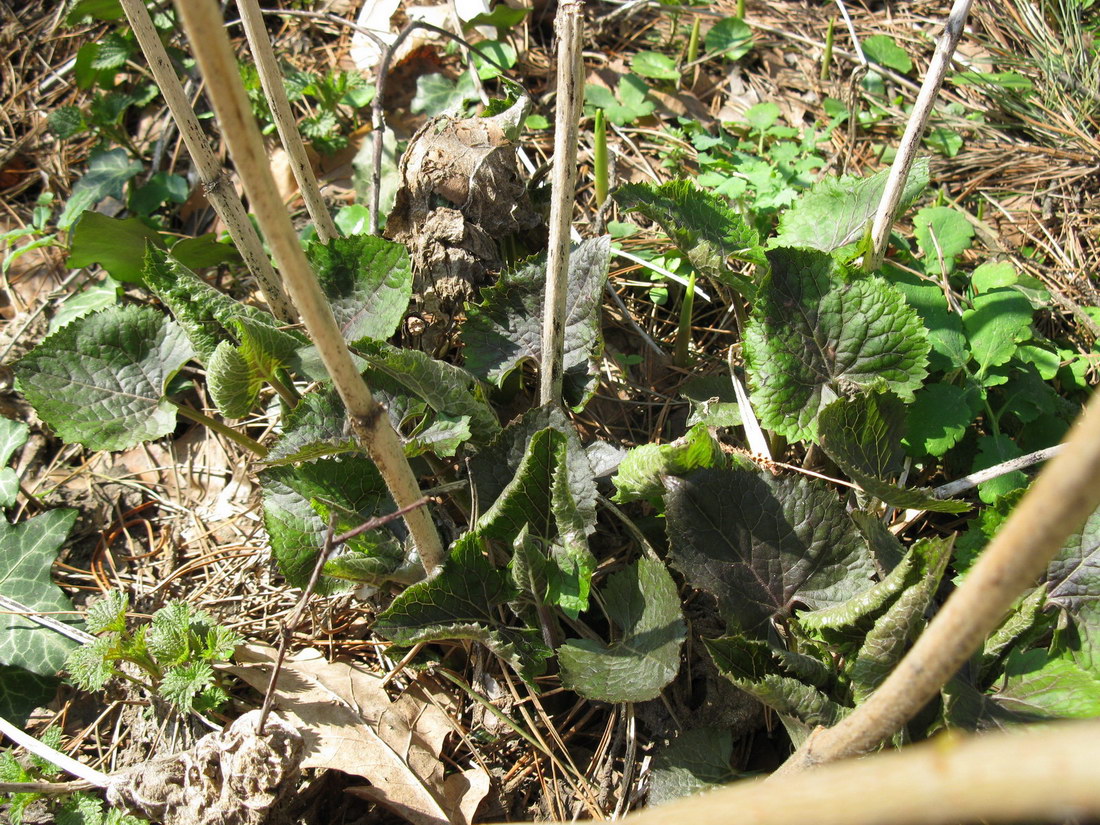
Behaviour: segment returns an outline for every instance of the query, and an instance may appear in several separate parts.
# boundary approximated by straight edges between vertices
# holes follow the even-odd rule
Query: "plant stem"
[[[820,80],[824,82],[828,81],[832,62],[835,33],[836,16],[833,16],[829,21],[827,29],[820,73]]]
[[[691,340],[692,322],[696,274],[693,270],[689,277],[688,283],[682,303],[674,345],[674,351],[673,362],[676,366],[684,368],[690,366],[690,358],[689,347]]]
[[[818,771],[786,781],[744,780],[709,792],[648,809],[625,817],[622,825],[663,825],[670,822],[751,823],[755,825],[786,825],[808,821],[821,825],[944,825],[960,822],[1062,821],[1068,813],[1081,821],[1100,815],[1100,762],[1096,758],[1096,743],[1100,733],[1100,721],[1071,721],[999,734],[964,737],[948,735],[892,753],[886,753],[867,759],[823,767]]]
[[[197,170],[205,194],[219,217],[226,225],[236,247],[259,286],[266,302],[274,315],[283,321],[295,323],[297,315],[268,259],[259,236],[229,180],[228,174],[215,157],[156,30],[143,0],[121,0],[122,6],[133,31]]]
[[[694,63],[698,58],[701,21],[699,17],[696,17],[693,23],[688,42],[686,56],[686,63],[689,65]]]
[[[593,166],[594,170],[595,206],[598,211],[608,198],[609,184],[606,124],[604,109],[596,109],[593,129],[594,141],[594,149]]]
[[[898,148],[871,229],[872,253],[865,256],[863,269],[869,273],[880,268],[885,254],[896,212],[901,199],[911,166],[914,160],[931,111],[954,52],[963,33],[965,23],[973,0],[955,0],[943,34],[940,38]]]
[[[327,301],[311,269],[277,191],[259,131],[252,116],[218,7],[213,0],[177,0],[176,5],[202,74],[227,145],[259,223],[270,244],[292,299],[345,406],[357,440],[378,468],[397,506],[403,508],[421,497],[418,483],[383,406],[374,399],[358,370]],[[423,565],[429,576],[443,565],[444,554],[438,533],[426,508],[414,508],[404,516]]]
[[[197,423],[201,424],[233,441],[261,458],[266,457],[268,451],[265,446],[231,427],[226,424],[178,402],[172,401],[178,412],[187,418]]]
[[[271,112],[283,146],[289,157],[291,167],[320,242],[324,244],[337,237],[339,233],[323,199],[299,131],[295,122],[276,57],[257,0],[236,0],[241,19],[258,72],[263,90],[270,104]]]
[[[962,585],[949,598],[893,672],[865,702],[833,728],[816,730],[775,775],[789,774],[817,764],[866,753],[903,727],[942,687],[997,625],[1022,591],[1031,586],[1068,537],[1100,504],[1100,393],[1096,393],[1074,425],[1065,448],[1049,463],[974,565]]]
[[[577,152],[577,127],[583,101],[583,63],[582,59],[583,23],[581,0],[561,0],[554,25],[559,40],[558,48],[557,101],[549,231],[549,244],[542,338],[542,353],[540,379],[540,404],[560,403],[562,394],[565,321],[570,247],[569,229],[573,210]]]

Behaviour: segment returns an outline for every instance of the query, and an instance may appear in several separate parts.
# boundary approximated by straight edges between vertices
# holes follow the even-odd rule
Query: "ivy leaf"
[[[663,475],[683,475],[697,468],[726,467],[726,460],[719,444],[711,435],[707,425],[697,424],[684,436],[669,444],[647,444],[631,449],[622,460],[613,481],[617,490],[614,500],[621,503],[645,499],[656,503],[664,493]]]
[[[661,184],[625,184],[614,193],[615,200],[625,212],[636,211],[659,224],[699,273],[732,287],[749,299],[756,295],[756,286],[752,281],[734,272],[726,262],[730,257],[761,265],[766,263],[758,232],[718,196],[699,188],[687,180],[676,180]]]
[[[0,593],[36,611],[47,613],[56,611],[69,612],[70,616],[62,618],[72,623],[73,604],[52,581],[50,574],[52,565],[78,514],[75,509],[51,510],[14,525],[0,520]],[[56,685],[56,675],[64,667],[67,654],[78,645],[58,633],[9,611],[2,618],[3,631],[0,636],[0,703],[18,720],[25,718]]]
[[[207,385],[213,400],[221,413],[228,418],[241,418],[247,415],[255,404],[263,382],[259,375],[251,369],[247,360],[241,353],[240,349],[223,340],[216,348],[207,365]]]
[[[107,197],[123,200],[123,190],[126,183],[142,172],[144,167],[141,161],[131,157],[123,147],[95,153],[90,157],[86,173],[75,184],[64,209],[57,219],[57,229],[62,230],[69,230],[80,215],[87,210],[91,210],[97,203]]]
[[[1047,585],[1049,602],[1059,606],[1074,620],[1081,640],[1080,663],[1091,670],[1093,674],[1100,675],[1100,508],[1086,520],[1082,528],[1068,538],[1062,549],[1048,567],[1044,579]]]
[[[146,246],[151,243],[163,249],[164,243],[159,233],[137,218],[119,219],[89,211],[81,216],[72,232],[70,242],[70,253],[66,265],[72,268],[82,268],[98,263],[119,281],[141,283]]]
[[[865,589],[874,567],[859,534],[832,491],[802,479],[778,478],[741,469],[725,470],[698,470],[683,478],[667,477],[665,504],[671,561],[691,585],[715,595],[721,615],[747,632],[759,633],[772,616],[789,614],[795,602],[816,609],[844,601]]]
[[[887,676],[905,653],[908,646],[925,623],[924,614],[932,602],[950,558],[953,540],[931,539],[918,541],[909,553],[916,558],[914,566],[916,579],[876,621],[850,665],[849,672],[853,696],[857,705],[868,697]]]
[[[67,443],[77,442],[96,450],[121,450],[167,434],[175,428],[176,408],[164,395],[165,385],[194,354],[182,330],[175,323],[148,307],[113,307],[78,320],[53,333],[19,362],[17,369],[21,390],[38,413]]]
[[[674,679],[679,669],[680,660],[679,651],[686,634],[676,587],[662,562],[644,557],[628,568],[609,577],[602,593],[608,615],[622,630],[622,638],[609,645],[586,639],[569,639],[558,651],[563,685],[590,699],[611,702],[638,702],[656,698],[662,689]]]
[[[6,418],[0,418],[0,469],[0,507],[8,507],[15,503],[19,490],[19,479],[14,469],[6,466],[15,451],[19,449],[25,444],[29,434],[29,426],[22,422],[13,421]]]
[[[497,284],[482,291],[483,302],[467,306],[468,317],[461,332],[466,349],[466,367],[474,374],[500,386],[511,371],[529,359],[539,364],[542,353],[542,329],[546,268],[545,256],[541,256],[513,271],[503,273]],[[594,392],[599,371],[598,359],[602,349],[600,309],[610,256],[610,236],[584,240],[570,254],[563,368],[566,400],[574,407],[582,406]]]
[[[763,285],[746,333],[745,350],[755,389],[753,400],[762,425],[795,440],[814,437],[818,412],[835,398],[886,383],[902,400],[910,401],[925,376],[929,346],[925,329],[898,291],[876,276],[845,282],[831,256],[812,250],[776,249],[767,253],[773,269]]]
[[[955,513],[970,509],[966,502],[936,499],[931,490],[905,489],[897,487],[890,479],[899,475],[903,466],[901,439],[905,417],[905,408],[896,397],[890,394],[872,392],[859,395],[851,399],[839,399],[821,410],[818,424],[820,444],[843,472],[871,495],[892,506]]]
[[[298,467],[275,466],[260,473],[265,524],[275,559],[284,575],[293,586],[302,587],[308,582],[325,538],[329,517],[335,514],[339,517],[337,530],[347,529],[374,517],[391,512],[394,508],[385,485],[373,463],[362,457],[348,457],[343,460],[328,458]],[[404,549],[395,534],[383,527],[360,537],[354,547],[360,554],[379,560],[379,564],[396,580],[415,578],[416,561],[406,562]],[[325,586],[330,590],[337,588],[330,579]],[[336,573],[347,569],[337,563]]]
[[[462,368],[433,358],[426,353],[416,350],[399,348],[381,341],[363,339],[355,342],[353,348],[366,359],[372,369],[383,373],[391,380],[425,402],[440,415],[455,417],[468,416],[476,443],[485,443],[500,432],[500,426],[494,412],[488,403],[482,386],[476,377]]]
[[[493,567],[481,551],[477,534],[471,531],[457,541],[446,565],[435,577],[412,585],[397,597],[388,609],[376,618],[374,631],[402,645],[411,645],[419,642],[460,639],[472,639],[482,643],[511,666],[529,684],[545,670],[545,660],[553,654],[542,642],[537,631],[521,625],[517,627],[501,619],[496,609],[515,598],[516,591],[507,572]]]
[[[313,242],[307,245],[307,255],[346,340],[355,341],[363,338],[386,339],[393,335],[401,321],[412,294],[412,270],[407,250],[400,244],[370,235],[333,238],[328,244]]]
[[[696,794],[727,783],[736,777],[730,767],[733,745],[731,731],[727,729],[703,727],[684,731],[672,743],[658,751],[653,760],[649,776],[648,805],[659,805],[672,800]]]
[[[418,77],[416,83],[416,92],[409,106],[410,111],[414,114],[422,114],[432,117],[445,113],[461,111],[467,101],[478,101],[478,93],[469,74],[465,72],[454,82],[439,73],[424,74]]]
[[[830,252],[861,240],[874,216],[884,190],[889,170],[884,170],[865,178],[852,176],[825,177],[806,192],[781,216],[777,233],[768,243],[768,248],[785,247],[801,247]],[[921,158],[915,162],[902,194],[902,208],[913,201],[927,186],[929,179],[928,158]]]
[[[1013,288],[993,289],[973,298],[973,308],[963,312],[962,324],[968,336],[973,357],[980,367],[980,377],[985,375],[989,369],[1007,363],[1016,352],[1018,344],[1031,338],[1032,307],[1026,297]]]

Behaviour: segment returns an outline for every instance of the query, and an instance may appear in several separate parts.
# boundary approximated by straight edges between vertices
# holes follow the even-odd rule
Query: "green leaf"
[[[617,85],[617,95],[604,86],[596,84],[587,84],[585,88],[585,104],[588,109],[598,108],[603,109],[609,121],[620,126],[629,125],[638,119],[652,114],[656,107],[655,102],[647,98],[649,88],[643,79],[634,74],[627,74],[621,77]]]
[[[789,614],[796,602],[813,610],[842,602],[865,589],[873,568],[871,559],[858,533],[831,490],[802,479],[778,478],[741,469],[725,470],[698,470],[683,478],[667,477],[665,505],[671,562],[693,586],[715,595],[721,614],[747,632],[760,632],[772,616]]]
[[[971,505],[961,501],[936,499],[930,490],[906,489],[898,487],[892,482],[903,470],[903,458],[901,440],[906,409],[893,394],[870,392],[848,399],[839,399],[821,410],[818,424],[820,444],[843,472],[871,495],[892,506],[942,512],[964,512]]]
[[[171,246],[171,256],[185,267],[192,270],[208,268],[225,263],[238,263],[243,260],[232,244],[219,242],[215,233],[208,233],[200,236],[180,239]]]
[[[214,671],[209,663],[199,660],[168,669],[165,673],[158,687],[161,696],[183,713],[189,713],[193,708],[197,695],[214,684]]]
[[[925,623],[924,614],[931,604],[951,555],[953,540],[949,539],[922,539],[915,544],[909,554],[916,558],[915,567],[917,578],[876,621],[848,669],[853,695],[857,705],[866,699],[894,668]]]
[[[993,696],[994,702],[1018,716],[1030,720],[1062,718],[1091,718],[1100,716],[1100,682],[1094,674],[1084,671],[1067,658],[1054,658],[1045,650],[1037,649],[1025,652],[1013,651],[1006,662],[1004,684]]]
[[[757,133],[764,133],[773,126],[779,119],[781,112],[778,105],[772,101],[766,101],[749,107],[742,115],[742,120],[748,124]]]
[[[971,473],[993,467],[1020,456],[1024,453],[1015,442],[1005,434],[978,436],[978,452],[971,466]],[[979,496],[984,503],[993,504],[998,498],[1027,485],[1027,476],[1020,471],[1015,470],[978,485]]]
[[[373,370],[381,372],[412,394],[421,399],[439,414],[454,417],[468,416],[478,444],[487,442],[500,432],[500,427],[494,412],[487,402],[482,386],[475,376],[460,367],[433,358],[426,353],[416,350],[396,347],[385,342],[363,339],[355,342],[352,347],[367,360]]]
[[[478,51],[470,50],[470,57],[476,67],[480,79],[487,80],[500,76],[502,72],[515,66],[517,58],[515,48],[505,41],[486,40],[475,44]],[[479,51],[496,61],[496,65],[480,55]]]
[[[721,20],[709,29],[704,38],[704,44],[707,52],[715,56],[720,55],[729,61],[735,61],[747,54],[753,47],[752,29],[742,19],[735,17],[729,17]]]
[[[1033,310],[1027,298],[1015,289],[1002,287],[974,297],[973,308],[964,312],[962,322],[968,336],[973,357],[980,367],[980,375],[984,376],[989,369],[1007,363],[1016,352],[1018,344],[1032,337],[1030,326]]]
[[[932,349],[930,356],[930,369],[947,373],[967,367],[971,358],[959,313],[949,310],[942,290],[939,286],[929,285],[908,273],[902,273],[887,264],[886,270],[890,272],[890,280],[902,293],[908,302],[923,319]]]
[[[139,215],[148,216],[165,203],[170,202],[179,204],[186,202],[190,193],[190,187],[185,177],[163,171],[159,171],[153,174],[147,183],[133,190],[129,202],[129,206],[131,210]]]
[[[264,462],[272,466],[278,466],[351,452],[357,452],[359,448],[353,435],[345,429],[346,412],[335,390],[329,389],[307,394],[285,420],[283,433],[270,450]]]
[[[545,286],[545,256],[541,256],[501,275],[497,284],[482,291],[482,303],[467,306],[468,317],[462,329],[467,370],[500,386],[511,371],[529,359],[539,364],[542,353],[542,326]],[[586,240],[573,249],[569,262],[564,353],[564,395],[570,406],[582,406],[594,393],[599,373],[598,358],[603,349],[599,308],[602,300],[610,256],[609,236]]]
[[[99,284],[92,283],[68,298],[50,320],[49,330],[51,334],[74,320],[104,309],[117,305],[122,292],[121,286],[108,276]]]
[[[938,206],[921,209],[914,217],[914,236],[919,246],[925,255],[925,266],[927,271],[938,276],[941,272],[941,260],[943,270],[950,273],[954,270],[956,258],[964,251],[970,248],[974,233],[974,229],[964,215],[956,209]]]
[[[109,22],[121,19],[125,15],[119,0],[77,0],[70,8],[66,17],[66,24],[70,26],[76,25],[89,16],[101,21]]]
[[[340,460],[328,458],[298,467],[278,466],[262,471],[259,477],[263,492],[264,519],[275,559],[284,575],[293,586],[302,587],[308,582],[323,544],[328,523],[327,515],[338,514],[341,525],[355,526],[371,518],[391,512],[394,508],[384,483],[373,463],[363,457],[355,456]],[[383,528],[364,535],[355,546],[355,551],[381,559],[384,567],[399,578],[409,578],[401,543],[390,530]],[[329,579],[324,589],[333,590],[336,584]]]
[[[935,383],[921,388],[915,395],[914,402],[909,405],[904,443],[909,453],[915,457],[931,456],[940,458],[963,437],[974,416],[969,403],[966,390],[953,384]]]
[[[719,671],[737,687],[749,693],[780,715],[788,729],[795,738],[802,738],[818,725],[831,726],[847,714],[848,709],[836,703],[819,690],[796,679],[777,673],[771,651],[766,643],[737,636],[703,640]]]
[[[611,702],[638,702],[656,698],[664,687],[676,677],[680,662],[679,650],[686,636],[676,586],[660,561],[642,558],[625,570],[610,576],[603,590],[604,602],[608,615],[622,630],[622,637],[610,645],[585,639],[569,639],[558,651],[563,685],[590,699]]]
[[[0,523],[0,593],[21,603],[31,610],[46,613],[60,612],[59,620],[76,625],[73,604],[51,580],[52,566],[78,515],[76,509],[53,509],[25,521],[12,525],[5,520]],[[77,645],[60,634],[14,613],[3,615],[0,642],[0,682],[6,702],[24,716],[34,708],[25,704],[44,690],[64,666],[68,652]],[[27,685],[20,685],[20,678],[27,678],[27,673],[34,674]],[[9,687],[15,692],[13,696],[6,695]]]
[[[926,146],[939,154],[949,158],[954,158],[958,153],[964,144],[964,137],[952,129],[937,126],[930,129],[923,141]]]
[[[424,74],[418,77],[416,83],[416,92],[409,106],[410,111],[414,114],[422,114],[432,117],[449,112],[461,111],[467,101],[478,101],[477,92],[468,73],[464,72],[455,83],[439,73]]]
[[[929,348],[926,331],[912,308],[907,305],[899,292],[880,278],[871,276],[845,283],[838,266],[828,254],[812,250],[776,249],[767,253],[773,269],[763,285],[746,333],[745,352],[755,389],[752,398],[762,425],[795,440],[814,437],[818,412],[837,397],[886,383],[891,390],[907,402],[924,379]]]
[[[881,65],[895,70],[901,73],[908,73],[912,68],[912,62],[905,50],[898,46],[894,39],[887,35],[873,35],[863,39],[861,44],[864,52],[868,58]]]
[[[702,468],[724,467],[726,463],[720,446],[711,435],[707,426],[699,423],[683,437],[669,444],[647,444],[631,449],[623,459],[613,480],[617,490],[614,500],[620,503],[644,499],[656,502],[664,493],[663,477],[669,475],[683,475],[695,469]]]
[[[122,68],[133,53],[133,43],[118,31],[113,31],[108,33],[101,39],[97,41],[98,49],[96,55],[91,64],[92,68],[98,70]]]
[[[141,283],[143,264],[147,244],[151,243],[163,249],[164,245],[159,233],[147,226],[139,218],[118,219],[92,212],[85,212],[76,224],[71,237],[70,254],[66,264],[75,269],[99,263],[116,279],[124,282]]]
[[[1030,79],[1020,73],[1012,71],[998,72],[984,72],[968,71],[952,75],[952,82],[961,85],[977,85],[982,86],[987,85],[996,87],[1000,89],[1027,92],[1033,90],[1034,85]]]
[[[87,125],[80,107],[68,105],[70,106],[61,106],[51,111],[47,117],[48,128],[61,140],[69,139],[84,130]]]
[[[675,60],[669,56],[655,51],[641,51],[634,54],[631,59],[630,67],[633,72],[641,76],[657,79],[675,81],[679,79],[680,73]]]
[[[215,404],[223,415],[229,418],[243,418],[250,412],[257,400],[262,384],[262,377],[250,368],[248,361],[241,353],[240,349],[223,340],[216,348],[207,365],[207,387]]]
[[[373,630],[399,644],[410,645],[420,642],[460,639],[472,639],[480,642],[515,669],[522,678],[530,683],[545,670],[545,660],[553,654],[541,642],[538,631],[501,620],[497,608],[513,600],[516,592],[507,572],[493,567],[481,551],[476,533],[469,532],[456,543],[443,570],[432,578],[412,585],[397,597],[388,609],[377,617]]]
[[[125,149],[118,148],[93,154],[89,160],[87,171],[75,184],[63,211],[57,220],[57,229],[68,230],[80,215],[106,197],[113,197],[121,201],[125,184],[144,169],[141,161],[131,158]]]
[[[0,472],[0,507],[7,507],[14,504],[19,491],[19,480],[13,469],[6,466],[10,460],[14,452],[19,449],[25,444],[29,434],[29,426],[22,422],[13,421],[6,418],[0,418],[0,467],[4,468]]]
[[[732,211],[720,197],[700,189],[688,180],[675,180],[660,185],[646,184],[625,184],[614,193],[615,200],[624,211],[636,211],[659,224],[699,273],[732,287],[749,299],[756,295],[756,284],[735,272],[726,261],[731,257],[761,265],[767,263],[756,230],[749,226],[742,216]]]
[[[506,33],[519,25],[530,12],[529,8],[512,8],[502,2],[495,5],[489,13],[481,13],[463,23],[463,29],[467,31],[482,26],[492,26],[497,28],[499,36],[503,37]]]
[[[733,745],[730,729],[702,727],[684,731],[670,744],[658,751],[653,760],[650,771],[648,805],[658,805],[680,798],[696,794],[725,784],[736,777],[730,767]]]
[[[807,247],[829,252],[860,241],[867,230],[881,199],[889,172],[888,168],[866,178],[852,176],[824,177],[806,192],[781,216],[777,233],[768,243],[768,247]],[[928,158],[920,158],[914,164],[902,193],[901,208],[909,204],[926,188],[929,178]]]
[[[221,341],[232,340],[227,330],[234,329],[234,322],[242,318],[273,327],[278,323],[268,312],[242,304],[209,285],[168,253],[156,246],[148,246],[142,275],[146,285],[166,305],[185,332],[202,361],[207,362]]]
[[[66,443],[79,443],[96,450],[121,450],[170,433],[175,427],[176,408],[164,395],[166,384],[194,354],[181,328],[151,308],[127,306],[111,308],[75,321],[54,333],[23,358],[16,367],[21,390],[43,420],[51,426]]]
[[[1048,567],[1044,579],[1047,586],[1049,602],[1058,606],[1074,620],[1081,640],[1081,648],[1078,658],[1079,663],[1088,668],[1094,676],[1100,676],[1100,508],[1086,520],[1082,528],[1070,536],[1059,553]]]
[[[412,273],[410,260],[405,246],[371,235],[334,238],[327,244],[312,242],[307,247],[307,254],[346,340],[355,341],[364,338],[386,339],[394,334],[402,319],[412,294]]]

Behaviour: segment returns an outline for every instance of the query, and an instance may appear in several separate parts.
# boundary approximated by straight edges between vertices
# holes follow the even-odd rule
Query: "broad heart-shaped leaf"
[[[411,645],[418,642],[459,639],[471,639],[481,642],[512,667],[526,681],[530,682],[545,670],[545,660],[553,654],[542,642],[538,631],[521,625],[517,626],[500,617],[497,608],[515,599],[516,591],[507,572],[493,567],[481,550],[479,537],[471,531],[457,541],[443,570],[430,579],[413,584],[397,597],[388,609],[376,618],[374,631],[400,644]]]
[[[865,589],[873,569],[869,552],[832,490],[800,478],[778,478],[741,469],[696,471],[683,478],[667,477],[665,505],[671,560],[692,586],[714,594],[723,617],[748,633],[761,633],[771,617],[789,614],[795,602],[816,609],[843,602]]]
[[[351,431],[345,428],[346,412],[335,390],[327,389],[306,394],[285,420],[283,433],[271,448],[264,460],[269,466],[277,466],[358,451],[359,447]]]
[[[904,654],[909,644],[925,623],[924,614],[932,601],[951,555],[953,539],[921,539],[909,553],[916,557],[916,579],[876,621],[850,665],[848,671],[854,698],[857,704],[867,698],[887,676]]]
[[[402,349],[381,341],[363,339],[355,342],[353,348],[367,360],[373,370],[380,371],[413,395],[421,399],[439,414],[453,417],[468,416],[475,443],[486,443],[501,431],[495,414],[485,398],[484,388],[475,376],[460,367],[438,360],[419,350]]]
[[[900,474],[903,464],[901,439],[905,418],[905,409],[899,400],[891,394],[871,392],[836,400],[821,411],[818,423],[820,444],[839,467],[866,492],[888,504],[899,507],[958,513],[969,509],[969,504],[961,501],[936,499],[930,490],[898,488],[890,479]]]
[[[805,247],[829,252],[859,241],[864,235],[881,199],[889,171],[885,169],[869,177],[861,178],[851,176],[825,177],[806,192],[781,216],[777,234],[768,242],[768,247]],[[902,195],[902,208],[916,198],[928,184],[929,176],[928,158],[921,158],[914,163]]]
[[[918,458],[927,455],[941,457],[962,438],[974,417],[974,413],[969,403],[967,389],[951,384],[937,383],[925,386],[916,393],[914,403],[908,406],[906,434],[904,442],[911,455]]]
[[[623,185],[614,194],[615,200],[624,211],[636,211],[658,224],[701,274],[732,287],[749,299],[756,294],[756,285],[732,270],[726,261],[731,257],[760,265],[766,264],[758,233],[719,196],[698,188],[689,180],[676,180],[658,185],[641,183]]]
[[[1048,567],[1044,579],[1048,589],[1048,601],[1064,609],[1074,621],[1081,640],[1081,648],[1078,654],[1078,662],[1100,678],[1100,508],[1086,520],[1085,525],[1068,539],[1060,552]]]
[[[260,309],[242,304],[207,284],[194,273],[163,250],[151,245],[147,247],[142,277],[146,285],[163,302],[186,333],[201,360],[206,364],[220,341],[232,340],[228,332],[234,320],[241,318],[250,319],[257,323],[274,327],[277,323],[274,317]]]
[[[546,268],[545,256],[540,256],[501,276],[497,284],[482,291],[481,304],[467,306],[468,317],[461,336],[466,346],[466,367],[474,374],[500,386],[510,372],[526,360],[540,361],[542,350],[542,329]],[[598,372],[598,358],[602,350],[600,307],[610,259],[610,237],[586,239],[571,251],[569,265],[564,353],[564,391],[567,402],[574,407],[582,406],[594,394]]]
[[[120,450],[165,435],[175,429],[176,407],[163,396],[166,384],[194,354],[182,328],[152,308],[128,306],[110,308],[80,319],[53,333],[18,363],[17,374],[22,391],[44,421],[66,442],[76,442],[96,450]]]
[[[0,418],[0,469],[0,507],[8,507],[14,503],[18,494],[19,482],[18,477],[13,469],[6,466],[14,452],[25,444],[29,434],[29,426],[22,422],[13,421],[6,418]]]
[[[974,234],[973,228],[963,213],[950,207],[934,206],[919,210],[913,219],[915,240],[925,255],[925,271],[939,275],[942,267],[948,274],[953,271],[956,258],[964,251],[970,247]]]
[[[22,668],[0,665],[0,715],[17,726],[22,727],[35,709],[42,707],[52,700],[56,695],[59,679],[54,676],[42,676],[28,672]]]
[[[99,262],[116,280],[141,283],[146,246],[149,242],[163,248],[164,244],[159,233],[137,218],[118,219],[90,211],[83,214],[73,231],[70,243],[70,254],[66,264],[72,268],[81,268]]]
[[[676,677],[680,662],[679,650],[686,635],[677,589],[669,573],[659,560],[643,557],[628,568],[609,577],[603,589],[604,601],[608,615],[622,630],[621,638],[609,645],[585,639],[569,639],[558,651],[563,685],[590,699],[611,702],[638,702],[655,698]]]
[[[14,525],[0,521],[0,593],[32,609],[46,613],[57,611],[70,612],[70,616],[60,618],[72,622],[73,605],[50,578],[51,567],[78,514],[74,509],[54,509]],[[0,683],[4,688],[4,699],[21,718],[34,709],[27,704],[39,697],[54,683],[53,679],[64,666],[67,655],[77,644],[48,628],[9,612],[0,618]],[[6,690],[10,684],[14,693],[9,697]]]
[[[727,783],[736,777],[730,766],[732,754],[732,732],[726,729],[704,727],[684,731],[670,744],[656,753],[650,770],[648,805],[656,805],[701,792]]]
[[[261,377],[251,369],[246,359],[239,349],[227,341],[221,341],[207,363],[207,384],[211,397],[222,414],[229,418],[241,418],[247,415],[257,401],[259,391],[262,385]]]
[[[768,252],[772,270],[762,287],[746,333],[745,351],[755,389],[752,399],[762,425],[795,440],[814,437],[819,411],[837,397],[865,388],[884,386],[908,402],[925,377],[929,344],[924,326],[896,289],[874,275],[845,282],[838,265],[824,252],[780,248]]]
[[[1089,673],[1067,658],[1055,658],[1044,649],[1036,649],[1022,653],[1013,650],[1005,664],[1005,681],[1003,686],[992,698],[998,704],[1018,716],[1033,719],[1070,718],[1089,718],[1100,716],[1100,680],[1095,673]]]
[[[329,458],[299,467],[273,467],[260,473],[265,523],[274,556],[283,574],[293,586],[302,587],[307,583],[323,544],[328,523],[325,515],[336,514],[341,518],[340,530],[392,511],[393,507],[384,483],[373,463],[361,456],[349,456],[341,460]],[[408,567],[400,541],[390,530],[383,528],[367,534],[357,546],[366,555],[378,560],[382,567],[397,580],[408,580]],[[345,569],[337,563],[337,573]],[[335,584],[329,580],[327,587],[331,589]]]
[[[973,308],[964,312],[962,322],[969,339],[971,351],[983,376],[989,368],[1002,365],[1011,359],[1020,343],[1031,338],[1030,325],[1033,311],[1026,297],[1012,287],[992,290],[973,298]]]
[[[799,743],[818,725],[831,726],[847,714],[849,709],[837,703],[813,686],[781,673],[774,651],[764,642],[739,635],[703,641],[719,671],[737,687],[751,694],[778,714],[795,743]]]
[[[306,251],[320,284],[328,299],[346,340],[355,341],[364,338],[385,339],[393,335],[401,321],[412,294],[412,270],[407,250],[400,244],[369,235],[333,238],[328,244],[310,242]]]
[[[631,449],[619,464],[618,471],[613,480],[617,491],[613,499],[617,502],[627,502],[643,499],[658,501],[664,492],[662,477],[666,475],[682,475],[699,468],[727,467],[726,457],[705,424],[697,424],[684,436],[669,444],[647,444]]]

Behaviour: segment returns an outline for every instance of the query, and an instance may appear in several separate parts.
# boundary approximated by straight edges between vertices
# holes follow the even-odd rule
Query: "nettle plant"
[[[1049,442],[1076,402],[1026,388],[1063,375],[1062,353],[1034,329],[1038,286],[999,263],[959,272],[964,232],[938,206],[917,214],[916,253],[901,239],[895,261],[878,273],[863,272],[867,228],[886,183],[880,176],[828,178],[794,199],[769,240],[760,236],[765,217],[735,212],[724,198],[685,181],[621,187],[615,201],[660,225],[697,274],[716,285],[736,307],[755,414],[774,442],[813,445],[861,490],[846,501],[824,480],[776,473],[728,447],[704,416],[675,443],[637,446],[612,462],[615,504],[600,496],[608,445],[583,443],[562,406],[551,402],[503,422],[492,402],[519,367],[541,359],[546,256],[516,263],[466,306],[461,366],[391,343],[413,297],[413,270],[404,246],[362,233],[305,244],[305,255],[357,375],[370,387],[383,420],[352,412],[346,384],[330,379],[332,356],[299,303],[312,337],[215,289],[155,238],[116,234],[111,252],[132,262],[140,282],[165,309],[126,303],[76,318],[52,334],[17,364],[18,385],[40,415],[63,439],[96,450],[119,450],[173,433],[180,413],[231,438],[254,455],[272,555],[290,585],[306,586],[320,560],[323,592],[365,583],[398,591],[373,628],[399,645],[461,639],[483,643],[532,686],[555,658],[563,685],[590,699],[619,703],[652,700],[678,675],[687,628],[672,567],[688,586],[708,594],[727,632],[705,644],[722,674],[775,710],[796,743],[816,725],[836,722],[869,696],[919,633],[952,561],[952,536],[902,545],[882,518],[893,507],[958,515],[972,506],[900,481],[916,471],[928,476],[957,453],[975,467],[1012,452],[1005,444]],[[1095,677],[1100,580],[1085,563],[1100,526],[1095,515],[973,660],[943,691],[943,702],[913,722],[907,735],[918,738],[942,726],[981,727],[1010,720],[1100,713],[1100,682]],[[609,237],[584,240],[570,254],[563,368],[565,404],[581,410],[596,391],[602,352],[600,306],[608,271]],[[437,510],[434,525],[450,547],[444,559],[430,559],[402,521],[349,535],[372,518],[394,512],[390,458],[374,451],[362,430],[380,423],[398,435],[401,456],[417,476],[433,478],[430,495],[449,498],[451,526]],[[617,516],[635,541],[635,558],[599,581],[592,539],[601,509]],[[278,437],[264,445],[224,419],[246,419],[260,409],[279,418]],[[302,254],[296,234],[260,220],[278,259]],[[1010,506],[1003,497],[971,530],[971,557]],[[661,536],[633,528],[628,507],[644,507],[663,516]],[[186,403],[200,377],[222,418],[216,420]],[[904,198],[912,203],[927,184],[927,164],[917,164]],[[756,125],[758,141],[787,140],[766,117]],[[349,537],[332,548],[329,530]]]

